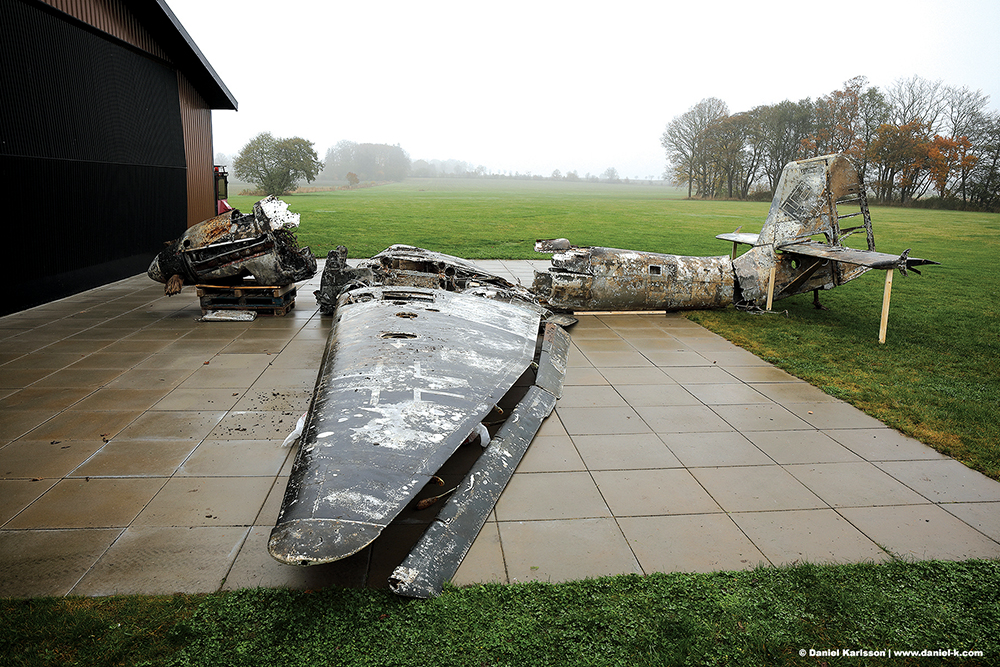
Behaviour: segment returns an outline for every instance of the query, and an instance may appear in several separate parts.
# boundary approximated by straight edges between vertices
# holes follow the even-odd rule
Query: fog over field
[[[232,155],[260,131],[312,140],[320,157],[340,140],[400,145],[413,160],[459,160],[491,171],[549,176],[554,171],[599,174],[612,167],[624,178],[660,177],[666,164],[660,138],[668,122],[705,98],[719,97],[733,113],[759,106],[824,96],[860,74],[880,89],[913,75],[990,95],[990,108],[1000,109],[1000,4],[993,0],[916,1],[848,0],[836,3],[762,2],[671,3],[624,0],[618,3],[527,1],[497,3],[384,1],[356,2],[229,0],[166,0],[239,103],[239,112],[214,112],[215,151]]]

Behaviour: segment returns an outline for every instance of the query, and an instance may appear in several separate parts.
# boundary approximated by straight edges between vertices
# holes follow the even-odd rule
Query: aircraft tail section
[[[863,228],[841,229],[840,220],[862,215],[869,250],[874,250],[874,241],[864,188],[853,165],[843,155],[834,154],[791,162],[785,166],[775,192],[767,218],[753,248],[734,261],[740,301],[750,304],[764,303],[772,266],[777,268],[776,288],[784,282],[794,287],[795,293],[811,289],[834,287],[856,276],[839,275],[831,268],[823,270],[817,265],[808,266],[809,275],[803,278],[797,265],[785,267],[780,251],[785,245],[810,240],[822,235],[824,244],[838,246],[847,235]],[[857,209],[841,215],[837,207],[856,203]],[[843,264],[838,271],[854,270]],[[861,266],[860,273],[869,269]]]
[[[775,244],[820,234],[827,235],[827,243],[837,243],[840,233],[837,205],[838,201],[847,198],[856,200],[863,191],[857,172],[851,163],[843,155],[833,154],[789,163],[784,169],[775,192],[768,215],[759,237],[758,244]]]

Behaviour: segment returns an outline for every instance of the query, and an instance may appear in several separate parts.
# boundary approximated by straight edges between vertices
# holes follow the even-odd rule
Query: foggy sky
[[[549,176],[553,171],[599,174],[611,166],[623,177],[660,177],[666,165],[660,138],[669,121],[708,96],[723,99],[732,114],[758,105],[825,96],[859,74],[883,90],[895,81],[916,75],[989,94],[993,110],[1000,108],[1000,3],[995,0],[910,0],[839,0],[835,2],[693,2],[679,9],[672,2],[515,0],[493,3],[336,0],[166,0],[239,104],[239,111],[213,111],[214,151],[233,154],[260,131],[312,140],[321,159],[340,140],[401,145],[413,159],[457,159],[493,170]]]

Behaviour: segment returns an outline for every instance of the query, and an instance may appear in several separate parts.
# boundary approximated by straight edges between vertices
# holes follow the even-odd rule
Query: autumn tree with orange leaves
[[[978,157],[970,153],[972,145],[968,138],[964,136],[956,139],[935,135],[927,148],[927,161],[930,177],[939,196],[943,198],[955,195],[955,189],[962,191],[964,199],[965,183],[965,176],[970,173],[978,161]],[[957,178],[957,183],[955,188],[949,187]]]
[[[926,124],[919,121],[915,121],[899,126],[887,123],[880,126],[869,149],[869,153],[878,170],[874,182],[869,185],[875,189],[877,200],[885,202],[892,202],[894,192],[899,191],[899,201],[904,202],[918,194],[926,182],[927,167],[930,142]]]

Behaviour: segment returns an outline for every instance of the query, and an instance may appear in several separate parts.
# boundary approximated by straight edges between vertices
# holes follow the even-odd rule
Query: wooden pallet
[[[251,284],[235,285],[196,285],[203,315],[212,310],[251,310],[259,315],[272,316],[283,316],[294,308],[296,289],[295,284],[280,286],[268,286]]]

